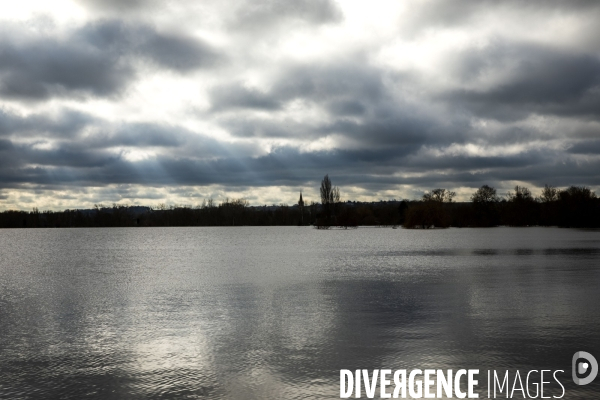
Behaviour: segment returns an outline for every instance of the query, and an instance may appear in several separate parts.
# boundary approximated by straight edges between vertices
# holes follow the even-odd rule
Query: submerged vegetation
[[[230,226],[311,225],[320,229],[328,229],[332,227],[349,228],[360,226],[402,226],[406,228],[420,229],[457,227],[530,226],[550,226],[592,228],[600,227],[600,199],[588,187],[574,186],[562,189],[546,185],[539,197],[535,197],[527,187],[517,186],[504,197],[498,196],[495,189],[487,185],[482,186],[473,193],[469,202],[454,202],[456,193],[440,187],[425,193],[420,200],[397,200],[373,202],[342,201],[339,188],[333,185],[327,174],[320,186],[321,203],[305,202],[301,196],[298,204],[290,206],[286,204],[266,206],[250,206],[246,199],[226,199],[218,204],[210,198],[197,207],[160,205],[153,208],[149,207],[114,205],[110,207],[99,205],[87,210],[39,211],[36,207],[31,211],[5,211],[0,213],[0,228],[87,227],[178,226]]]

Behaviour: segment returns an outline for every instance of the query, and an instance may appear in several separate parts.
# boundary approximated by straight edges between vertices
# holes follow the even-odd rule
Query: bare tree
[[[443,203],[451,203],[456,193],[447,189],[437,188],[429,192],[425,192],[422,197],[422,201],[411,206],[406,211],[404,226],[407,228],[429,228],[433,227],[444,228],[449,226],[449,215]]]
[[[430,192],[426,192],[423,196],[422,201],[448,202],[452,202],[452,200],[456,195],[456,193],[442,188],[437,188],[439,189],[434,189]]]
[[[509,201],[513,202],[526,201],[524,202],[534,201],[533,195],[532,194],[530,190],[526,187],[516,185],[514,191],[515,189],[514,193],[509,191],[507,195]]]
[[[471,197],[472,202],[477,203],[491,203],[498,202],[499,199],[496,193],[496,189],[487,185],[484,185],[478,189]]]
[[[508,203],[505,212],[504,220],[508,225],[515,226],[528,226],[535,225],[539,219],[539,205],[534,198],[530,190],[526,187],[516,185],[513,192],[508,191],[507,196]]]
[[[472,226],[487,227],[499,225],[499,215],[497,205],[500,199],[497,195],[496,189],[487,185],[484,185],[471,195],[471,210],[470,221],[467,219]]]
[[[336,204],[341,202],[341,198],[339,189],[336,185],[332,190],[332,199],[333,204]]]
[[[329,207],[341,202],[341,198],[339,189],[337,186],[333,186],[330,179],[326,174],[321,183],[320,193],[321,197],[321,202],[324,207]]]
[[[543,203],[548,203],[553,202],[559,200],[559,198],[560,190],[557,188],[553,186],[549,185],[546,184],[539,199]]]
[[[321,198],[321,202],[323,206],[329,205],[329,204],[333,203],[333,189],[331,181],[328,176],[328,175],[329,174],[325,175],[321,183],[320,192]]]
[[[325,225],[330,225],[334,224],[332,220],[335,219],[335,215],[336,209],[341,201],[340,191],[338,187],[333,186],[328,174],[324,176],[324,177],[321,183],[320,192],[321,198],[321,202],[325,219],[321,222]]]

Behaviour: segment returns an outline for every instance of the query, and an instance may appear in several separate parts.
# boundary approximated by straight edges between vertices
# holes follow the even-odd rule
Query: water
[[[457,229],[418,231],[366,228],[344,231],[322,231],[301,227],[246,227],[242,228],[187,228],[0,230],[0,398],[45,399],[140,399],[203,398],[226,399],[306,399],[339,398],[339,369],[480,368],[481,397],[485,398],[486,370],[562,369],[567,398],[598,398],[600,378],[588,386],[575,386],[571,380],[571,356],[581,349],[600,357],[600,232],[546,228]],[[553,385],[551,395],[561,395]]]

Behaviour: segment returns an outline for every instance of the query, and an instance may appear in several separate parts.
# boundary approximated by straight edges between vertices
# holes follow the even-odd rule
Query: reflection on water
[[[196,228],[0,230],[0,398],[197,398],[276,399],[339,398],[339,369],[480,368],[482,384],[487,369],[563,369],[568,398],[592,398],[600,388],[599,383],[577,388],[570,382],[571,355],[581,349],[600,356],[600,232],[542,228],[455,229],[434,231],[371,229],[326,231],[292,227]]]

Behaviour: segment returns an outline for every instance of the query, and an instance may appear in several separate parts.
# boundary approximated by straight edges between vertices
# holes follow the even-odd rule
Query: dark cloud
[[[424,145],[447,145],[454,142],[464,142],[472,132],[469,119],[458,113],[449,118],[434,109],[429,109],[404,98],[402,88],[405,78],[365,64],[363,60],[352,59],[333,64],[309,67],[304,65],[292,67],[278,77],[268,91],[249,90],[241,85],[220,86],[212,90],[212,108],[220,112],[232,111],[219,119],[222,126],[233,136],[245,138],[289,138],[304,141],[317,139],[333,135],[366,148],[393,148],[402,153],[414,151]],[[304,121],[288,118],[279,119],[271,117],[257,116],[253,113],[243,113],[244,109],[251,111],[261,108],[267,110],[280,110],[294,101],[319,108],[329,117],[327,122]]]
[[[26,183],[28,179],[39,184],[61,184],[78,183],[92,185],[95,178],[100,185],[108,184],[113,180],[117,182],[139,182],[142,175],[144,182],[162,184],[165,178],[163,165],[182,164],[187,162],[200,163],[226,157],[230,162],[236,163],[236,157],[246,157],[256,150],[254,145],[238,144],[224,145],[217,140],[175,125],[143,123],[125,123],[117,124],[75,112],[67,112],[54,116],[40,115],[22,116],[2,110],[0,117],[0,183],[12,186]],[[127,159],[130,151],[155,150],[158,156],[149,156],[151,161],[132,162]],[[177,181],[176,171],[171,180]]]
[[[251,88],[247,88],[240,84],[234,85],[226,85],[218,87],[211,92],[212,110],[217,111],[240,108],[244,109],[275,110],[281,108],[281,102],[279,101],[270,94]]]
[[[378,150],[363,149],[302,152],[290,147],[278,148],[261,157],[235,156],[201,159],[195,157],[165,154],[139,161],[131,162],[122,157],[112,157],[103,150],[85,151],[71,155],[68,150],[28,150],[23,148],[15,150],[13,145],[12,152],[18,155],[19,163],[0,168],[0,182],[4,182],[4,187],[17,187],[22,184],[95,186],[113,184],[168,185],[204,185],[217,184],[229,186],[267,186],[280,185],[293,186],[311,184],[326,172],[336,178],[336,184],[374,188],[378,190],[395,188],[397,184],[479,186],[484,183],[518,180],[525,180],[539,184],[550,183],[558,185],[585,182],[596,184],[600,182],[592,168],[600,167],[599,161],[583,163],[542,151],[533,151],[507,156],[450,156],[432,157],[416,151],[399,152],[397,148]],[[393,174],[418,173],[423,171],[429,171],[426,175],[403,178]],[[33,161],[47,166],[29,167],[22,161]]]
[[[33,147],[20,145],[12,151],[20,155],[19,162],[24,163],[42,165],[46,168],[51,167],[59,167],[64,166],[79,170],[81,174],[88,168],[104,167],[118,160],[120,156],[103,150],[93,149],[80,149],[82,148],[71,149],[67,147],[59,147],[55,149],[44,150],[32,148]]]
[[[34,114],[25,117],[5,110],[0,110],[0,137],[8,137],[14,139],[28,139],[28,143],[38,144],[44,141],[63,147],[87,149],[85,148],[103,149],[115,147],[134,147],[138,148],[153,147],[176,147],[205,138],[190,131],[179,127],[153,123],[112,123],[89,115],[84,113],[71,110],[65,110],[56,115]]]
[[[175,32],[160,32],[150,25],[127,23],[115,19],[111,20],[104,20],[86,25],[73,35],[82,38],[84,42],[88,43],[100,50],[111,53],[138,57],[152,62],[161,67],[183,72],[205,67],[215,66],[222,58],[218,51],[202,40],[198,38]]]
[[[210,94],[213,111],[223,112],[232,111],[220,119],[221,124],[234,136],[246,138],[292,138],[302,140],[316,139],[335,134],[355,141],[369,147],[381,145],[420,144],[426,142],[438,123],[437,118],[413,105],[400,102],[395,98],[392,88],[387,87],[384,81],[388,76],[387,72],[362,64],[340,62],[335,64],[316,66],[298,65],[291,67],[279,76],[268,91],[247,88],[241,84],[232,84],[214,88]],[[299,121],[291,118],[277,119],[270,117],[259,117],[242,111],[267,110],[280,110],[294,101],[320,108],[332,118],[330,122]],[[449,131],[444,136],[455,134]]]
[[[236,137],[243,138],[294,138],[315,139],[321,136],[315,129],[308,124],[300,123],[292,120],[276,121],[263,118],[251,118],[235,118],[225,119],[221,121],[221,126],[227,129],[229,133]]]
[[[328,134],[336,133],[351,139],[367,148],[387,148],[395,146],[404,146],[409,145],[417,148],[423,145],[445,146],[457,142],[463,142],[469,138],[468,134],[472,132],[468,121],[457,118],[450,123],[440,120],[438,116],[410,108],[404,110],[400,104],[394,106],[385,106],[380,112],[359,121],[355,121],[344,119],[338,119],[334,123],[322,127],[321,132]]]
[[[77,43],[64,43],[60,41],[51,39],[41,39],[32,43],[17,46],[0,40],[0,94],[7,97],[42,100],[52,96],[61,96],[83,94],[98,96],[106,96],[118,93],[129,80],[133,78],[134,72],[131,67],[122,63],[118,55],[107,52]]]
[[[142,8],[150,8],[159,5],[161,2],[154,0],[76,0],[81,4],[98,10],[118,12],[126,12],[138,10]]]
[[[207,44],[195,38],[187,37],[182,35],[166,34],[158,34],[149,37],[139,48],[140,53],[162,67],[183,72],[205,67],[215,66],[221,59],[221,56]]]
[[[271,29],[279,27],[289,27],[293,24],[318,25],[342,21],[343,14],[337,3],[332,0],[298,0],[291,2],[285,2],[274,0],[256,0],[251,2],[240,0],[234,0],[227,3],[225,19],[229,29],[242,32],[246,34],[251,31],[258,32],[267,32]],[[190,3],[176,0],[167,2],[152,0],[78,0],[79,3],[93,10],[112,15],[118,15],[124,13],[129,16],[149,11],[155,13],[173,6],[185,6]],[[202,4],[217,13],[221,4],[217,1],[207,1]]]
[[[446,155],[434,157],[428,157],[424,155],[416,154],[410,156],[408,160],[406,168],[413,172],[428,170],[476,171],[486,169],[514,169],[525,168],[552,160],[556,154],[547,151],[531,150],[512,155],[491,156],[479,155]]]
[[[98,147],[128,146],[140,148],[147,147],[177,147],[182,145],[189,140],[192,133],[178,128],[147,123],[142,123],[138,124],[130,124],[120,127],[110,135],[101,135],[97,140]]]
[[[507,143],[527,145],[528,144],[536,141],[541,137],[545,137],[548,139],[556,139],[556,133],[543,132],[538,129],[527,127],[507,127],[494,132],[489,132],[474,134],[468,139],[472,142],[486,146],[501,146]]]
[[[99,97],[114,96],[122,92],[132,80],[136,78],[135,59],[142,59],[158,67],[184,72],[200,68],[215,66],[222,58],[215,49],[199,39],[180,34],[159,32],[147,25],[131,25],[114,19],[92,23],[71,32],[67,39],[57,39],[50,37],[42,37],[22,43],[16,43],[8,39],[0,40],[0,94],[6,97],[21,99],[42,100],[52,97],[63,97],[94,96]]]
[[[213,111],[221,112],[231,110],[247,109],[278,110],[290,102],[298,100],[319,105],[335,116],[348,116],[365,114],[369,108],[376,108],[383,103],[388,103],[392,101],[392,94],[383,81],[389,74],[382,70],[366,65],[358,60],[354,58],[333,64],[323,65],[299,65],[291,66],[278,76],[270,89],[266,91],[246,87],[241,83],[223,85],[215,87],[210,93]],[[279,136],[279,134],[262,133],[279,131],[275,128],[259,129],[252,127],[248,129],[235,129],[242,136]],[[281,127],[288,131],[288,124],[284,123]],[[282,136],[290,136],[290,134],[283,134]]]
[[[569,153],[580,154],[589,154],[600,155],[600,134],[598,140],[592,140],[579,142],[570,147],[568,150]]]
[[[579,16],[583,14],[592,15],[600,13],[600,6],[596,0],[576,0],[572,1],[550,0],[536,0],[525,2],[514,0],[499,2],[492,0],[475,1],[467,0],[434,0],[425,2],[416,2],[411,5],[408,12],[412,18],[403,21],[403,32],[417,32],[435,29],[459,27],[481,20],[482,16],[506,13],[523,16],[524,18],[537,16],[548,18],[555,14],[564,16],[571,15]]]
[[[533,113],[572,116],[583,115],[600,116],[600,61],[596,55],[578,53],[530,44],[516,43],[503,43],[478,51],[470,51],[457,57],[459,61],[457,73],[466,83],[470,80],[475,81],[481,76],[503,73],[508,76],[488,89],[466,89],[456,90],[443,94],[443,100],[457,102],[476,115],[504,120],[518,120]]]
[[[291,2],[272,0],[258,0],[250,2],[241,2],[241,6],[236,11],[231,25],[238,29],[247,30],[263,30],[272,27],[273,25],[288,24],[292,21],[302,22],[312,24],[321,24],[340,21],[342,17],[342,12],[334,1],[330,0],[298,0]]]
[[[15,167],[18,167],[20,161],[18,157],[14,151],[14,147],[12,141],[4,139],[0,139],[0,169],[4,169],[8,170]]]
[[[317,124],[309,122],[305,123],[289,120],[274,120],[256,117],[240,118],[234,118],[223,120],[221,124],[234,136],[246,138],[284,138],[308,141],[333,135],[350,140],[354,143],[370,149],[377,148],[395,148],[399,150],[405,146],[415,149],[428,143],[441,145],[462,139],[457,127],[442,132],[443,128],[439,121],[426,115],[412,115],[401,109],[397,109],[395,114],[385,118],[370,117],[357,121],[342,118],[333,120],[331,123]],[[465,124],[464,129],[470,129]]]
[[[359,101],[349,100],[335,100],[330,102],[327,106],[328,111],[333,115],[338,116],[359,116],[364,114],[366,110],[366,106]]]
[[[0,109],[0,137],[5,136],[10,136],[22,138],[41,137],[48,139],[59,139],[76,138],[81,132],[85,128],[99,122],[97,119],[87,114],[68,109],[64,109],[56,115],[32,114],[25,117],[9,111]]]
[[[359,57],[354,57],[346,60],[340,60],[334,64],[316,65],[298,65],[289,67],[274,86],[272,92],[274,96],[288,100],[299,98],[308,99],[317,102],[330,99],[356,101],[365,101],[369,102],[380,101],[389,94],[389,89],[384,82],[385,77],[391,74],[382,69],[369,66],[367,62]]]

